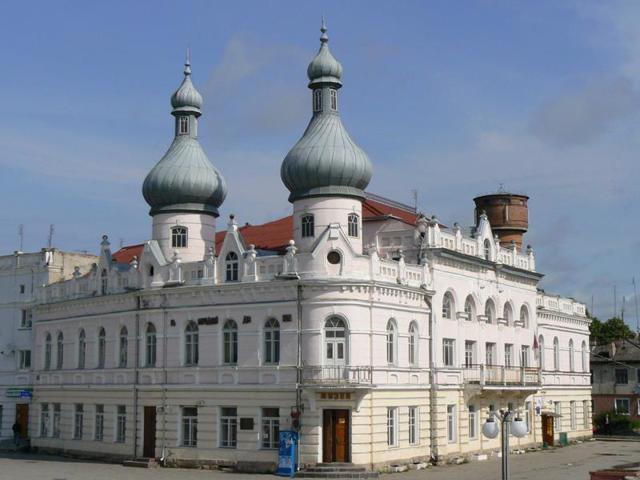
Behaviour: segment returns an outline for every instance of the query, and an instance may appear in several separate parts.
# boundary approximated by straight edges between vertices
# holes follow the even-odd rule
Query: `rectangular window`
[[[26,309],[22,309],[21,311],[20,328],[31,328],[32,326],[32,314],[31,310]]]
[[[397,446],[397,408],[393,407],[394,408],[387,408],[387,442],[388,446]]]
[[[522,345],[521,348],[521,366],[524,367],[529,367],[530,349],[531,348],[527,345]]]
[[[189,122],[188,117],[184,116],[180,116],[182,117],[179,117],[179,133],[182,134],[188,134],[189,132]]]
[[[196,407],[183,407],[182,412],[182,445],[186,447],[197,447],[197,434],[198,412]]]
[[[21,284],[19,287],[19,292],[20,294],[24,294],[26,290],[24,284]]]
[[[126,439],[126,406],[122,405],[117,406],[116,429],[116,443],[125,443]]]
[[[262,449],[278,449],[279,445],[279,408],[274,407],[272,408],[262,408],[262,416],[261,421]]]
[[[414,406],[415,407],[409,407],[409,445],[418,445],[420,437],[419,434],[419,412],[418,407]]]
[[[591,419],[589,409],[589,401],[585,400],[583,402],[583,425],[584,429],[591,429]],[[639,401],[639,414],[640,412],[640,399]]]
[[[47,437],[49,432],[49,404],[42,404],[41,407],[40,430],[40,437]]]
[[[316,112],[320,112],[322,109],[322,91],[321,89],[317,89],[313,91],[313,111]]]
[[[96,405],[95,410],[94,435],[94,439],[97,441],[102,441],[104,437],[104,405],[98,404],[100,405]]]
[[[497,350],[496,344],[491,342],[487,342],[485,346],[486,364],[487,365],[491,366],[492,365],[496,365],[496,348]]]
[[[507,367],[512,367],[513,365],[513,345],[511,344],[505,344],[505,351],[504,349],[505,357],[505,361],[504,365]]]
[[[558,413],[558,415],[554,420],[555,424],[554,427],[556,432],[561,432],[562,424],[561,420],[561,416],[560,416],[562,411],[561,402],[557,401],[558,402],[554,402],[554,410],[557,415]]]
[[[447,439],[449,443],[455,442],[457,438],[457,429],[456,408],[456,404],[452,405],[447,405]]]
[[[75,404],[74,411],[74,430],[73,439],[77,440],[81,440],[83,437],[83,404]]]
[[[576,410],[576,402],[574,401],[570,401],[570,427],[572,431],[577,429]]]
[[[221,407],[220,428],[220,446],[224,448],[236,448],[237,442],[237,409],[229,407]]]
[[[628,384],[628,369],[626,368],[616,368],[615,371],[615,383],[618,384]]]
[[[454,366],[455,340],[453,339],[449,339],[445,338],[443,341],[443,362],[444,366]]]
[[[476,362],[475,357],[476,359],[476,342],[467,340],[465,343],[465,368],[471,368]]]
[[[314,237],[314,216],[310,214],[301,216],[301,232],[303,238],[310,237]]]
[[[334,89],[330,89],[330,95],[331,105],[331,109],[335,111],[337,110],[337,91]]]
[[[31,366],[31,351],[29,350],[20,350],[19,353],[19,368],[22,369],[29,369]]]
[[[622,415],[629,415],[630,413],[630,400],[626,398],[616,398],[615,401],[615,410],[617,414]]]
[[[60,427],[61,411],[61,407],[60,403],[53,403],[53,410],[52,433],[52,437],[56,438],[60,438]]]
[[[527,429],[527,432],[530,433],[531,431],[531,421],[532,417],[531,406],[531,402],[525,402],[525,418],[524,418]]]
[[[473,405],[469,405],[468,410],[468,414],[469,430],[468,434],[470,439],[477,439],[477,427],[478,419],[476,407]]]
[[[356,214],[349,214],[348,217],[348,235],[351,237],[358,237],[359,235],[359,216]]]

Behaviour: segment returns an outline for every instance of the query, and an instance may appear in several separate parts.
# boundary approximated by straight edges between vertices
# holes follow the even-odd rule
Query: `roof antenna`
[[[52,248],[54,232],[55,232],[55,226],[54,224],[50,224],[49,230],[48,241],[48,248]]]
[[[24,225],[22,224],[21,223],[18,227],[19,247],[19,251],[22,252],[23,250],[24,230]]]
[[[187,46],[186,51],[185,63],[185,67],[184,72],[185,76],[191,75],[191,71],[190,52],[190,48],[191,47]]]

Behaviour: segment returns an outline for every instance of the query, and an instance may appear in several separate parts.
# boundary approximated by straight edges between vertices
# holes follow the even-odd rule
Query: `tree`
[[[594,317],[590,326],[590,337],[591,341],[599,345],[607,344],[618,340],[634,338],[634,334],[625,322],[621,318],[615,317],[610,319],[603,323]]]

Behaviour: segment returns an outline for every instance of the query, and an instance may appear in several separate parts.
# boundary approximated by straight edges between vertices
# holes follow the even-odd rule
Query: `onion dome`
[[[174,110],[193,111],[200,115],[203,102],[202,96],[194,86],[191,80],[191,66],[189,56],[187,53],[187,58],[185,62],[184,79],[181,85],[174,93],[171,98],[171,104]]]
[[[218,210],[227,195],[227,185],[221,173],[212,165],[197,138],[197,124],[203,99],[190,80],[191,71],[189,59],[186,60],[184,73],[185,77],[179,89],[173,94],[171,101],[175,118],[175,137],[167,152],[148,174],[143,184],[143,196],[151,208],[150,215],[172,212],[185,212],[204,213],[218,217]]]
[[[327,29],[323,18],[321,29],[321,38],[320,36],[321,46],[319,52],[309,65],[307,69],[307,74],[310,81],[309,86],[311,89],[315,84],[328,83],[334,83],[338,88],[341,86],[342,66],[331,53],[328,46]]]
[[[290,192],[289,201],[294,201],[301,198],[321,196],[349,196],[364,199],[364,190],[368,185],[372,175],[372,165],[366,153],[353,141],[343,125],[338,110],[338,90],[341,86],[342,67],[329,51],[327,30],[323,20],[320,50],[309,66],[307,72],[310,80],[309,87],[313,92],[313,116],[302,137],[287,154],[281,166],[281,179]]]

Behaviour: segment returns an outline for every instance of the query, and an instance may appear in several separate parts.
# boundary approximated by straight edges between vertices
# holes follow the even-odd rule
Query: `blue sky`
[[[221,227],[230,212],[244,222],[259,223],[291,212],[278,172],[283,157],[301,134],[310,116],[310,93],[306,87],[306,67],[318,48],[320,16],[326,15],[332,51],[344,66],[341,110],[346,127],[373,160],[374,174],[369,191],[411,203],[411,188],[419,191],[419,208],[447,223],[472,223],[473,196],[497,190],[498,185],[530,195],[530,230],[525,239],[536,251],[539,270],[547,275],[542,284],[547,290],[573,296],[590,305],[593,294],[596,314],[607,317],[613,313],[613,284],[617,285],[619,306],[627,296],[627,318],[635,324],[631,279],[640,276],[639,168],[640,74],[640,2],[486,1],[321,2],[280,1],[242,2],[11,2],[4,5],[0,25],[3,73],[0,77],[0,130],[1,254],[17,249],[17,226],[24,223],[26,251],[45,246],[49,224],[56,224],[54,243],[58,248],[97,251],[101,235],[108,233],[114,246],[144,241],[150,234],[150,220],[140,190],[144,176],[161,157],[172,139],[169,97],[180,83],[185,47],[191,46],[194,82],[206,99],[199,135],[210,159],[227,178],[231,190],[222,208]]]

